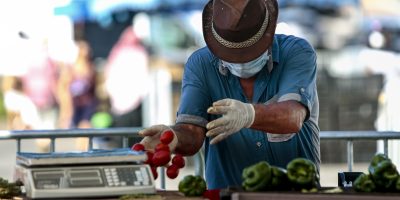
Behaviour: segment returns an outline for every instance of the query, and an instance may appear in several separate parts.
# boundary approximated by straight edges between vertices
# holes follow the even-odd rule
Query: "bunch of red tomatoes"
[[[174,137],[174,133],[169,129],[161,134],[160,138],[160,142],[156,146],[154,152],[145,149],[143,145],[139,143],[134,144],[131,149],[137,151],[146,151],[147,159],[145,163],[150,165],[151,169],[154,179],[157,179],[158,176],[157,167],[166,167],[166,173],[167,177],[171,179],[175,179],[179,174],[179,170],[185,166],[185,161],[182,155],[178,154],[174,154],[173,157],[170,149],[168,145],[171,143]]]

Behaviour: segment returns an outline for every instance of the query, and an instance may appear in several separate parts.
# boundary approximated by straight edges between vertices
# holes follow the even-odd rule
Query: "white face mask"
[[[259,57],[252,61],[245,63],[231,63],[221,60],[224,67],[228,68],[231,73],[241,78],[248,78],[253,76],[259,72],[264,67],[268,60],[268,51],[267,51]]]

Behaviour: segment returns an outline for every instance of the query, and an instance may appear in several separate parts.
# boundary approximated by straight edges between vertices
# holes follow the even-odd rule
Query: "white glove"
[[[249,127],[253,124],[255,116],[255,112],[254,108],[252,104],[245,103],[232,99],[225,99],[214,102],[212,107],[208,108],[207,112],[210,114],[222,114],[222,117],[208,123],[206,127],[209,130],[206,134],[207,137],[214,137],[210,142],[210,144],[215,144],[226,138],[230,135],[239,131],[240,129]]]
[[[137,133],[141,136],[144,136],[140,143],[143,144],[146,150],[149,150],[154,152],[156,145],[160,143],[160,138],[161,134],[168,130],[171,130],[174,134],[173,140],[171,142],[168,146],[169,146],[171,152],[175,152],[174,151],[178,143],[178,139],[175,132],[174,133],[173,129],[168,126],[164,125],[155,125],[148,128],[142,130]]]

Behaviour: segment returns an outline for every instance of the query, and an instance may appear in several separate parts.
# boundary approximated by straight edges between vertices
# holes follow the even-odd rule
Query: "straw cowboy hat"
[[[212,0],[208,2],[203,11],[203,36],[208,47],[216,56],[225,61],[236,63],[243,63],[248,62],[258,57],[263,53],[271,46],[275,32],[278,14],[278,6],[276,0]]]

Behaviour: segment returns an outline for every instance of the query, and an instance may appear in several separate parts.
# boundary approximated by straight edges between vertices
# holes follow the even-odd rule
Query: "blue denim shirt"
[[[273,67],[264,67],[258,74],[254,86],[254,91],[252,102],[248,102],[239,82],[239,78],[233,75],[227,70],[223,68],[219,59],[213,55],[207,47],[198,50],[191,55],[185,66],[182,82],[182,93],[176,123],[189,123],[204,127],[209,122],[222,116],[211,115],[207,114],[207,108],[211,106],[213,102],[226,98],[234,99],[249,103],[260,103],[265,104],[288,100],[296,100],[305,106],[308,111],[307,119],[298,133],[288,134],[272,134],[252,129],[245,128],[214,145],[209,144],[209,139],[205,139],[205,175],[209,189],[225,188],[229,186],[240,186],[242,182],[241,175],[244,168],[263,160],[273,165],[285,168],[288,162],[297,157],[307,158],[314,162],[319,169],[320,161],[320,146],[318,119],[319,109],[316,85],[316,55],[314,49],[303,39],[292,36],[280,35],[276,34],[274,38],[272,53]]]

